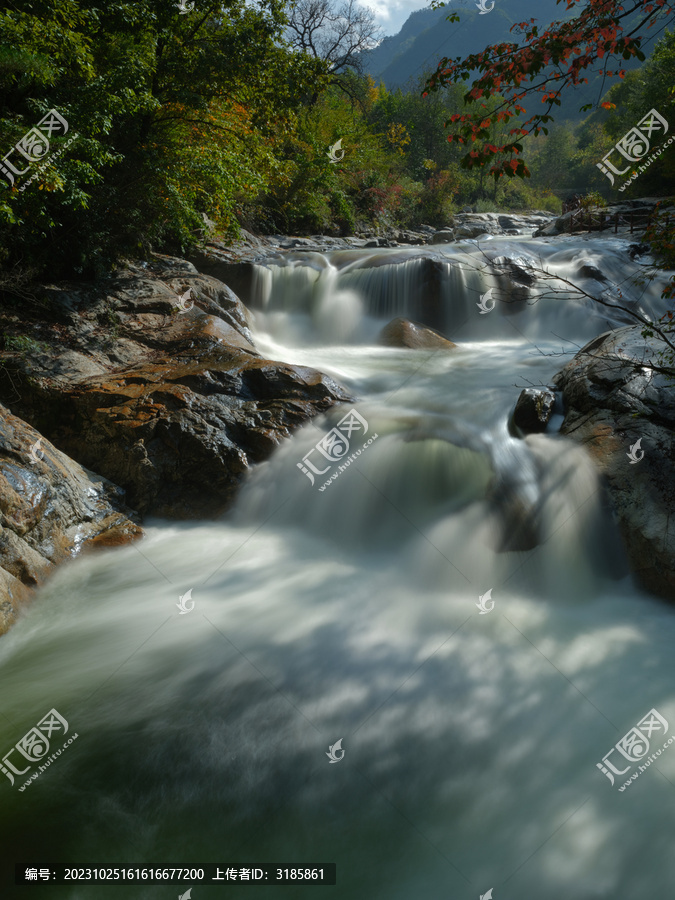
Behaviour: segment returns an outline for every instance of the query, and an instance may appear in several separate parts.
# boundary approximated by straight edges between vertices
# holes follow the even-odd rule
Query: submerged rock
[[[599,336],[586,345],[553,380],[562,391],[566,410],[561,432],[582,443],[588,450],[604,475],[613,508],[632,567],[641,585],[659,596],[675,601],[675,490],[673,486],[673,468],[675,464],[675,386],[666,374],[652,368],[664,363],[659,353],[667,346],[654,338],[644,340],[640,326],[628,326]]]
[[[123,492],[104,478],[87,470],[58,450],[38,432],[0,405],[0,634],[5,633],[15,619],[20,606],[29,599],[31,590],[41,584],[57,564],[87,549],[122,544],[139,538],[143,530],[133,521],[134,513],[122,503]]]
[[[422,324],[411,321],[402,317],[398,317],[389,322],[380,333],[378,342],[385,346],[394,347],[402,347],[414,349],[441,349],[450,350],[458,346],[447,339],[437,331]]]

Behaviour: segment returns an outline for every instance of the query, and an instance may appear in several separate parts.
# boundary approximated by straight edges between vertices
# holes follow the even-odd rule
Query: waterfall
[[[252,305],[258,311],[262,330],[295,346],[374,342],[382,326],[399,315],[438,329],[453,340],[521,338],[544,339],[556,334],[564,340],[588,340],[603,330],[634,321],[623,308],[659,317],[667,310],[659,295],[666,278],[662,273],[650,282],[641,277],[621,241],[569,239],[562,245],[514,237],[507,241],[466,242],[440,247],[326,253],[297,253],[254,266]],[[614,309],[596,302],[596,298],[612,304]],[[485,309],[481,310],[481,297],[486,295]]]

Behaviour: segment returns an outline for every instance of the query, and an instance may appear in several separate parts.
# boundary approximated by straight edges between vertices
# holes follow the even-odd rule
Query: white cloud
[[[404,23],[412,12],[424,8],[428,8],[429,4],[420,4],[418,0],[368,0],[360,5],[369,7],[375,14],[378,26],[388,35],[393,35],[398,33]]]

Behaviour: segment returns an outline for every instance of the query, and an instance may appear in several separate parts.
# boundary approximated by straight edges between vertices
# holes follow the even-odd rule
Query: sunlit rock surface
[[[387,324],[380,334],[379,341],[382,345],[392,347],[403,347],[413,349],[439,349],[450,350],[457,346],[438,332],[428,327],[401,317],[397,317]]]
[[[70,459],[26,423],[0,405],[0,634],[4,633],[15,619],[20,605],[29,598],[31,589],[41,584],[56,564],[76,555],[83,549],[123,544],[140,537],[141,529],[132,519],[133,513],[122,504],[123,493],[119,488]]]
[[[128,265],[118,277],[103,285],[49,291],[50,306],[57,319],[45,332],[41,353],[12,361],[23,385],[17,397],[7,382],[3,388],[7,402],[65,452],[125,488],[130,504],[141,513],[175,517],[215,515],[230,505],[242,477],[253,463],[262,461],[299,424],[350,396],[333,380],[311,368],[288,365],[263,358],[254,348],[249,314],[233,292],[215,279],[200,275],[185,261],[157,256],[145,266]]]

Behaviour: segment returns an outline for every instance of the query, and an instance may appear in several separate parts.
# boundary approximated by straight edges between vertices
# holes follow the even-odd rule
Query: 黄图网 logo
[[[361,432],[364,436],[368,431],[368,423],[356,410],[352,409],[304,456],[302,462],[295,465],[309,478],[311,483],[314,484],[314,475],[322,475],[329,471],[332,464],[341,460],[349,453],[351,436],[353,432]],[[325,468],[320,469],[310,460],[310,456],[316,452],[321,455],[315,461],[320,465],[327,461]]]
[[[626,454],[629,458],[631,464],[635,464],[642,460],[644,456],[644,450],[641,449],[641,437],[634,444],[630,446],[630,452]]]
[[[329,746],[329,752],[326,752],[326,754],[329,758],[329,763],[331,764],[339,762],[344,756],[345,751],[342,748],[342,743],[343,737],[334,744]],[[338,755],[339,752],[342,755]]]
[[[492,893],[493,889],[491,887],[485,894],[481,894],[480,896],[480,900],[492,900]]]
[[[194,609],[195,605],[195,601],[191,597],[193,589],[189,589],[186,593],[179,598],[180,602],[176,604],[176,605],[180,611],[179,614],[182,615],[190,612]],[[191,601],[191,606],[186,605]]]
[[[494,607],[494,601],[491,599],[492,589],[489,589],[485,594],[479,596],[479,603],[475,604],[478,609],[480,610],[479,614],[483,615],[489,613]],[[487,606],[488,603],[492,605]]]
[[[654,732],[659,736],[664,736],[668,731],[668,723],[656,709],[652,709],[608,752],[596,766],[602,773],[606,775],[613,786],[615,775],[624,775],[637,762],[646,757],[650,749],[650,741]],[[616,768],[609,758],[616,752],[620,755],[614,760],[621,766],[626,760],[629,764],[623,769]],[[660,748],[655,754],[660,755]]]
[[[67,134],[69,127],[68,122],[55,109],[51,109],[38,123],[38,125],[30,129],[5,156],[0,163],[0,172],[8,179],[10,186],[14,186],[15,176],[25,175],[33,163],[39,162],[45,158],[49,152],[50,146],[50,139],[52,135]],[[12,160],[9,158],[16,153]],[[25,164],[24,168],[17,167]]]
[[[7,776],[12,784],[14,784],[14,775],[23,775],[30,770],[32,764],[41,760],[49,753],[52,734],[56,732],[58,738],[68,732],[68,722],[53,708],[32,728],[21,738],[9,752],[5,754],[0,765],[0,771]],[[25,769],[18,769],[15,765],[22,765],[27,760],[29,764]],[[10,758],[15,752],[19,754],[12,762]]]
[[[336,143],[329,148],[328,156],[331,163],[335,163],[341,161],[345,155],[345,151],[341,149],[342,145],[342,139],[339,139]]]
[[[490,312],[495,306],[495,301],[492,297],[492,287],[483,294],[482,293],[480,301],[476,304],[479,308],[481,315]]]
[[[177,4],[180,14],[185,14],[195,9],[195,5],[194,0],[179,0],[179,3]]]
[[[479,10],[479,14],[484,14],[488,13],[493,10],[495,5],[494,0],[492,0],[492,4],[488,7],[485,0],[480,0],[475,4]]]
[[[609,179],[613,186],[615,174],[621,176],[631,171],[633,165],[644,159],[650,151],[652,142],[668,132],[668,122],[656,109],[652,109],[632,128],[620,139],[597,166]],[[610,160],[610,156],[616,151],[621,157],[615,160],[619,166],[628,160],[628,165],[622,169],[617,168]],[[644,170],[647,166],[640,166],[640,171]],[[662,152],[660,147],[657,152]],[[656,134],[655,138],[651,137]]]
[[[190,888],[183,894],[179,895],[178,900],[191,900],[191,888]]]

